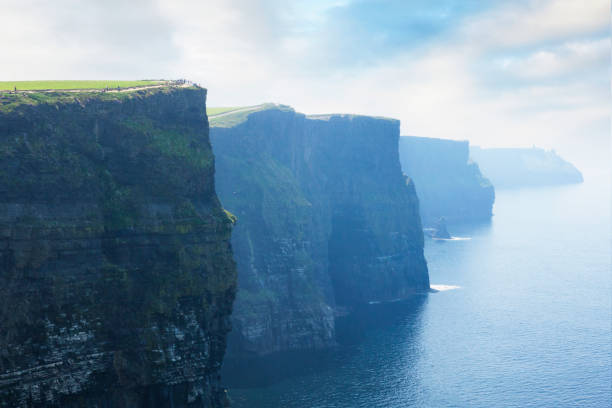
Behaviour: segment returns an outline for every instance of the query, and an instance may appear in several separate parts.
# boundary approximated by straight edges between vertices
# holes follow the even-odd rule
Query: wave
[[[433,240],[446,241],[462,241],[471,240],[471,237],[452,237],[450,238],[432,238]]]
[[[462,288],[459,286],[453,285],[435,284],[431,284],[430,287],[430,291],[436,293],[434,292],[439,292],[452,290]]]

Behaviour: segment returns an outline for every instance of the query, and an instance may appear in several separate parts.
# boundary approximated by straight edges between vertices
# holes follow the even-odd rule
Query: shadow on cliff
[[[420,294],[405,300],[394,302],[371,304],[365,304],[355,308],[351,314],[336,318],[336,346],[325,350],[291,351],[247,358],[243,356],[238,358],[229,356],[225,358],[222,370],[222,381],[230,388],[253,388],[269,386],[290,378],[320,374],[324,372],[339,370],[349,361],[356,359],[360,346],[367,342],[378,342],[377,337],[387,336],[383,333],[401,333],[408,337],[406,341],[416,340],[420,333],[421,317],[427,302],[429,294]]]

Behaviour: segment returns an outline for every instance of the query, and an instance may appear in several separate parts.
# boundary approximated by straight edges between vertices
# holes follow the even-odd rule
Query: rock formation
[[[122,93],[79,92],[2,95],[0,104],[0,407],[50,406],[71,407],[223,407],[225,395],[218,382],[218,373],[224,353],[235,287],[236,273],[230,246],[231,217],[220,206],[214,187],[214,162],[208,138],[208,126],[205,110],[206,91],[196,87],[162,88]]]
[[[432,235],[433,238],[442,239],[450,239],[451,237],[450,233],[448,231],[445,218],[441,217],[437,222]]]
[[[430,138],[402,136],[399,142],[399,152],[402,169],[406,175],[413,179],[419,200],[422,220],[425,225],[432,225],[442,216],[450,223],[481,221],[490,219],[492,215],[492,208],[495,197],[494,189],[490,182],[482,175],[477,164],[469,160],[469,143],[465,141],[458,141]]]
[[[279,351],[320,348],[334,344],[334,314],[365,302],[395,300],[429,288],[428,274],[423,254],[423,237],[418,211],[418,202],[412,183],[402,175],[397,151],[399,121],[359,116],[339,115],[307,117],[283,106],[265,106],[253,110],[211,119],[211,140],[217,161],[216,175],[218,194],[224,206],[239,218],[232,239],[239,277],[239,288],[234,313],[230,347],[233,354],[264,354]]]

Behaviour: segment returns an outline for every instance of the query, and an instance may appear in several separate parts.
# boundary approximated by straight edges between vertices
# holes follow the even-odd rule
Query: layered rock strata
[[[214,161],[209,142],[205,103],[206,91],[197,87],[161,88],[121,93],[71,92],[1,95],[0,113],[0,407],[58,406],[62,407],[217,407],[226,403],[223,389],[219,386],[218,372],[223,358],[236,282],[236,272],[230,247],[231,217],[221,208],[214,188]]]

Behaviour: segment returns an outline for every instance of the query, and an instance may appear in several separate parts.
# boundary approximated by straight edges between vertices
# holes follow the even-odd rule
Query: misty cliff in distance
[[[230,247],[231,218],[221,207],[214,189],[214,161],[209,142],[205,106],[206,90],[197,87],[161,88],[121,93],[79,92],[1,95],[0,116],[0,401],[1,407],[222,407],[226,399],[217,379],[224,352],[236,282],[236,271]]]
[[[579,183],[583,182],[583,177],[580,171],[573,165],[562,158],[554,151],[549,151],[539,148],[482,148],[475,146],[470,149],[470,156],[478,162],[482,170],[491,180],[497,188],[507,188],[527,186],[538,186]]]
[[[231,238],[239,276],[239,288],[232,318],[233,324],[229,353],[259,355],[280,351],[323,348],[335,344],[334,314],[363,302],[395,300],[430,288],[423,250],[423,238],[414,188],[401,173],[397,150],[399,121],[347,115],[307,117],[287,107],[264,106],[247,113],[243,112],[211,119],[211,140],[217,163],[216,178],[218,194],[224,206],[239,218]]]
[[[465,141],[459,141],[431,138],[407,136],[401,136],[399,140],[399,152],[402,168],[405,174],[413,179],[420,203],[420,209],[423,222],[426,226],[433,226],[441,216],[452,222],[466,222],[487,220],[491,218],[495,194],[493,185],[482,175],[478,165],[469,159],[469,143]]]

